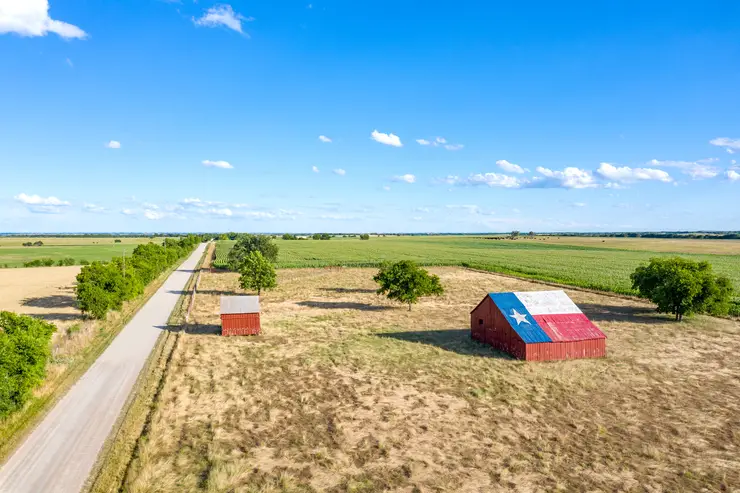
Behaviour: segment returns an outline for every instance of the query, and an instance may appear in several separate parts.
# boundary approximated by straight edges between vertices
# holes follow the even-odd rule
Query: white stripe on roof
[[[514,293],[531,315],[571,314],[579,314],[583,312],[579,309],[563,290],[553,290],[551,291],[514,292]]]

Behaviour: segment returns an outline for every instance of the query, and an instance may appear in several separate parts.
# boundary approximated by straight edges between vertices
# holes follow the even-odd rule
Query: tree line
[[[189,235],[178,240],[167,238],[160,244],[151,243],[138,245],[128,257],[115,257],[109,262],[96,261],[84,267],[77,276],[76,296],[79,308],[84,314],[97,319],[105,319],[109,310],[121,310],[124,301],[130,300],[143,293],[145,287],[161,273],[190,253],[204,238],[197,235]]]

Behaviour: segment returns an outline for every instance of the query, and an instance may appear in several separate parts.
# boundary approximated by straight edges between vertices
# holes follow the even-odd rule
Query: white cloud
[[[426,207],[418,207],[413,210],[416,212],[429,213],[430,211],[430,209]]]
[[[15,200],[25,205],[30,212],[44,214],[58,214],[62,213],[65,207],[69,207],[71,203],[67,201],[61,200],[54,196],[46,197],[42,197],[38,195],[29,195],[22,193],[14,197]]]
[[[86,203],[82,205],[85,212],[94,213],[105,213],[109,212],[105,207],[90,203]]]
[[[436,137],[435,140],[435,144],[446,144],[447,142],[448,141],[444,138],[440,137]]]
[[[343,169],[339,168],[333,170],[334,173],[340,176],[344,176],[346,175],[346,171]]]
[[[393,134],[394,133],[387,134],[379,132],[375,129],[371,134],[371,139],[382,144],[397,147],[402,147],[403,144],[398,136]]]
[[[403,174],[405,175],[395,176],[393,178],[394,181],[405,182],[410,184],[415,183],[416,179],[415,175],[411,174]]]
[[[710,141],[710,144],[721,147],[725,148],[728,153],[733,154],[736,152],[740,152],[740,139],[735,139],[724,137],[720,137],[714,139]]]
[[[391,189],[391,187],[387,185],[385,185],[384,187],[383,185],[383,190],[386,191],[390,191]]]
[[[48,12],[49,8],[48,0],[0,0],[0,34],[13,33],[27,37],[44,36],[49,33],[54,33],[66,39],[84,39],[88,35],[78,27],[68,23],[51,19]]]
[[[331,143],[332,141],[332,139],[326,136],[322,135],[321,135],[317,138],[322,142],[327,143]]]
[[[455,151],[460,150],[465,146],[461,144],[448,144],[444,146],[446,150]]]
[[[414,221],[422,221],[423,219],[423,218],[419,216],[415,216],[411,218]]]
[[[619,183],[613,182],[609,182],[604,185],[604,188],[611,189],[624,189],[627,188]]]
[[[604,178],[619,183],[628,183],[638,181],[649,181],[647,180],[666,182],[666,183],[674,181],[668,173],[662,170],[647,168],[632,168],[625,166],[621,167],[617,167],[609,163],[602,163],[596,172]]]
[[[431,142],[425,139],[416,139],[416,142],[421,145],[426,146],[430,145],[431,143]]]
[[[327,215],[322,215],[321,214],[320,219],[331,220],[351,220],[356,219],[354,216],[342,214],[325,214]]]
[[[416,139],[416,142],[421,145],[425,146],[442,147],[450,151],[455,151],[463,149],[465,145],[459,144],[449,144],[446,138],[440,137],[436,137],[432,140],[422,139]]]
[[[214,167],[224,169],[233,169],[233,167],[229,162],[220,160],[218,161],[204,160],[201,164],[207,167]]]
[[[145,202],[141,204],[145,209],[158,210],[159,208],[159,206],[157,204]]]
[[[230,208],[213,208],[205,210],[205,214],[217,217],[230,217],[234,214],[233,213]]]
[[[112,140],[105,144],[106,149],[107,148],[112,149],[120,149],[121,147],[121,143],[118,141]]]
[[[319,173],[320,171],[318,167],[316,166],[312,166],[312,171],[315,173]]]
[[[536,171],[547,178],[537,178],[528,183],[527,186],[533,188],[562,188],[573,189],[592,188],[598,186],[591,172],[574,167],[566,167],[563,171],[553,170],[542,167],[537,167]]]
[[[513,188],[520,188],[525,182],[522,181],[515,177],[497,173],[492,173],[480,173],[471,175],[468,179],[460,181],[457,177],[448,176],[447,181],[449,184],[460,183],[470,185],[486,185],[490,187]]]
[[[733,159],[733,160],[730,161],[731,165],[734,165],[732,166],[736,165],[737,161]]]
[[[446,208],[452,210],[463,210],[467,211],[470,215],[483,215],[488,216],[496,214],[494,211],[485,211],[476,205],[464,204],[462,205],[446,205]]]
[[[716,167],[711,165],[711,163],[717,162],[718,158],[710,158],[696,161],[662,161],[655,159],[651,160],[648,164],[652,166],[661,167],[672,167],[681,169],[683,173],[690,176],[695,180],[707,178],[714,178],[720,174],[720,170]]]
[[[740,174],[739,172],[732,169],[728,170],[727,170],[725,176],[726,174],[727,179],[734,182],[740,180]]]
[[[159,220],[165,217],[167,215],[166,214],[158,211],[152,210],[148,210],[148,209],[144,211],[144,217],[149,220]]]
[[[516,164],[508,162],[507,160],[497,160],[496,163],[500,168],[507,172],[513,173],[524,174],[527,170]]]
[[[186,198],[180,201],[181,204],[189,206],[202,207],[206,205],[206,202],[204,201],[199,198]]]
[[[572,205],[575,207],[580,207],[578,208],[584,207],[588,204],[581,202],[574,202]]]
[[[134,215],[137,213],[133,210],[131,209],[122,209],[120,212],[121,214],[129,216]]]
[[[193,18],[193,22],[198,26],[213,27],[223,26],[243,34],[242,21],[251,21],[255,19],[244,16],[235,12],[230,5],[217,5],[208,9],[202,17],[198,19]]]

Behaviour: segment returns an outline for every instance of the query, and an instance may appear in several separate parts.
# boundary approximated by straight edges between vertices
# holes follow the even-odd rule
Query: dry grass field
[[[279,288],[263,296],[263,336],[228,338],[219,337],[218,302],[222,293],[238,292],[236,273],[203,274],[191,324],[180,339],[148,430],[129,469],[123,491],[136,492],[349,492],[632,491],[651,492],[740,491],[740,323],[700,316],[679,325],[639,303],[578,291],[569,294],[607,335],[607,359],[538,363],[515,361],[468,338],[468,313],[488,291],[543,289],[539,284],[454,268],[433,268],[448,291],[443,297],[425,300],[410,311],[375,296],[371,269],[326,269],[279,270]]]

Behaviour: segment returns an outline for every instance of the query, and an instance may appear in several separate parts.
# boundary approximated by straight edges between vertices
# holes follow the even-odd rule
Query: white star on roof
[[[518,312],[516,309],[512,309],[512,312],[511,317],[516,320],[518,326],[523,322],[530,325],[532,324],[527,320],[527,316]]]

